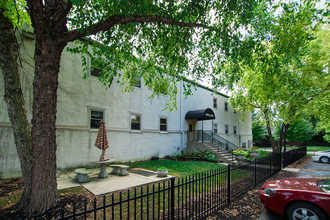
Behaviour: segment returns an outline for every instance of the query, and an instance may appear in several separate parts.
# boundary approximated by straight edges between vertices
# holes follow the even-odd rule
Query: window
[[[217,99],[214,98],[213,101],[213,107],[216,108],[217,108]]]
[[[137,88],[141,88],[141,77],[136,75],[135,73],[133,80],[133,86]]]
[[[141,130],[141,122],[140,117],[139,115],[131,114],[131,130]]]
[[[243,142],[242,144],[242,148],[246,148],[246,142]]]
[[[233,128],[233,133],[236,134],[237,134],[237,129],[235,125]]]
[[[225,109],[224,107],[225,111],[228,111],[228,104],[229,103],[225,102]]]
[[[98,128],[100,127],[100,123],[103,118],[104,113],[102,112],[104,111],[91,110],[90,119],[90,128]]]
[[[228,125],[225,125],[225,134],[226,134],[230,133],[228,131]]]
[[[218,130],[217,128],[217,124],[214,124],[213,127],[213,132],[215,133],[219,132],[216,130]]]
[[[101,75],[102,69],[96,67],[92,67],[91,70],[91,76],[100,77]]]
[[[167,131],[167,119],[161,118],[160,119],[160,131]]]

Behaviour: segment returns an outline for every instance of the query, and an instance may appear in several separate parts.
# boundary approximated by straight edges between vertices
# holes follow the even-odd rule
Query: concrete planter
[[[235,159],[240,162],[246,159],[246,156],[243,154],[235,154]]]
[[[166,170],[161,170],[157,169],[157,177],[167,177],[168,173],[168,172],[167,168]]]
[[[260,154],[257,152],[250,152],[250,157],[251,155],[252,160],[256,159]]]

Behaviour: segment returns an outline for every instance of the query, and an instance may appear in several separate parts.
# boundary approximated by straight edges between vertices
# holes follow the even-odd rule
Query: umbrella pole
[[[104,158],[105,154],[105,149],[102,149],[102,153],[100,159],[98,160],[102,161],[106,161],[110,159],[106,158],[107,159]]]

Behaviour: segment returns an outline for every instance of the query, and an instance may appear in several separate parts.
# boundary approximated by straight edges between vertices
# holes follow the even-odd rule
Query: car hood
[[[297,190],[312,191],[323,192],[322,190],[318,188],[317,183],[320,179],[310,178],[291,178],[287,179],[284,179],[268,181],[268,182],[264,184],[263,188],[270,188],[283,189]]]

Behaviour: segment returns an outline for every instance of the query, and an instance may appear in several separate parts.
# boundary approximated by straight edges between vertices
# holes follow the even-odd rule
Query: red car
[[[303,220],[307,219],[314,220],[325,220],[330,219],[330,179],[322,179],[324,180],[309,178],[290,178],[288,179],[284,179],[269,181],[262,186],[260,190],[260,200],[264,207],[282,216],[286,216],[288,220]]]

